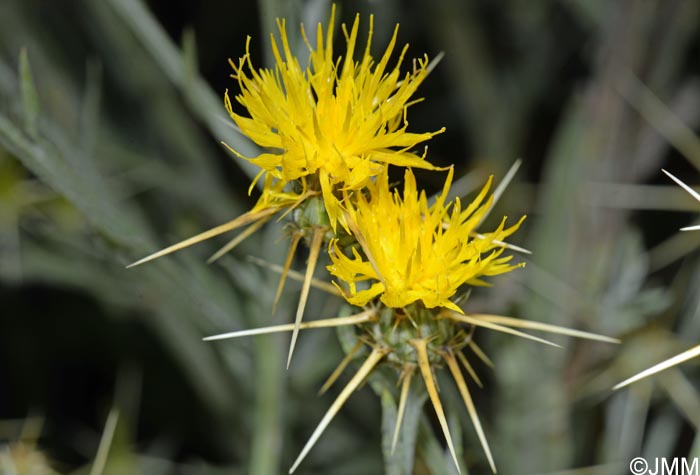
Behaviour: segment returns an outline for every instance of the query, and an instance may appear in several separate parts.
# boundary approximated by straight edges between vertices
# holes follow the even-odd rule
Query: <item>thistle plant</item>
[[[408,45],[403,48],[394,67],[388,67],[397,40],[398,24],[381,60],[376,64],[370,53],[373,26],[371,17],[367,46],[359,63],[353,58],[359,27],[359,14],[350,31],[342,25],[347,49],[345,61],[336,61],[333,55],[335,11],[333,7],[324,41],[323,27],[318,24],[316,49],[312,46],[302,26],[302,34],[310,53],[309,67],[302,68],[290,49],[284,20],[277,20],[283,56],[274,35],[270,34],[276,65],[274,70],[256,70],[251,63],[248,42],[245,55],[236,62],[230,61],[241,91],[235,100],[246,109],[249,117],[235,113],[227,90],[225,97],[226,109],[242,133],[262,147],[272,150],[253,158],[244,157],[229,147],[234,154],[259,166],[261,170],[249,188],[251,193],[258,179],[263,179],[262,193],[255,206],[248,212],[228,222],[141,259],[130,266],[135,266],[232,230],[248,225],[247,229],[212,256],[211,262],[229,251],[278,213],[283,217],[296,210],[300,219],[293,220],[289,253],[278,289],[276,303],[281,294],[288,270],[300,239],[305,238],[310,248],[310,257],[299,305],[287,365],[291,359],[317,259],[324,240],[338,229],[338,221],[347,230],[340,201],[365,187],[390,164],[430,169],[436,168],[410,149],[444,130],[422,133],[407,133],[406,109],[419,100],[411,98],[430,70],[427,55],[415,61],[413,71],[401,76],[400,69]]]
[[[261,183],[261,195],[251,210],[233,220],[132,263],[132,267],[242,226],[248,227],[211,258],[215,260],[276,216],[287,221],[291,242],[275,298],[276,306],[298,247],[304,241],[310,251],[294,323],[206,337],[206,341],[276,332],[292,332],[287,363],[289,367],[299,330],[326,327],[348,327],[355,342],[321,389],[326,391],[356,358],[360,365],[321,420],[289,471],[294,473],[351,394],[366,380],[381,372],[392,375],[400,387],[398,408],[391,449],[396,448],[414,375],[420,374],[456,468],[461,470],[436,381],[436,373],[446,368],[454,381],[494,474],[497,469],[463,371],[478,385],[482,383],[468,359],[473,355],[490,365],[490,361],[473,339],[476,328],[486,328],[558,347],[552,342],[518,330],[524,328],[610,342],[617,340],[594,334],[505,316],[465,313],[461,306],[471,287],[489,285],[488,279],[524,266],[506,251],[521,249],[505,241],[519,229],[524,217],[509,225],[506,217],[490,233],[478,230],[496,201],[496,193],[488,195],[494,178],[490,177],[476,197],[464,207],[460,199],[447,200],[455,170],[436,167],[426,159],[427,149],[418,154],[414,149],[445,129],[421,133],[408,132],[407,115],[417,89],[434,65],[426,56],[414,61],[411,71],[400,73],[407,47],[402,49],[394,66],[389,66],[397,42],[398,25],[378,62],[370,54],[373,25],[370,16],[367,46],[359,60],[355,60],[359,15],[350,28],[341,26],[346,45],[345,58],[335,57],[333,47],[335,8],[326,27],[317,26],[315,47],[302,29],[302,37],[310,52],[309,66],[303,68],[290,49],[284,20],[278,20],[279,41],[271,34],[275,70],[255,69],[250,58],[250,38],[244,56],[230,65],[241,92],[234,99],[246,112],[237,113],[227,91],[224,106],[241,132],[267,151],[255,157],[244,157],[231,148],[235,155],[261,168],[249,191]],[[344,300],[353,310],[350,315],[303,322],[302,317],[316,268],[323,253],[327,253],[332,284],[317,285]],[[416,182],[412,168],[422,168],[445,174],[443,189],[432,204]],[[404,168],[403,191],[389,185],[389,166]]]

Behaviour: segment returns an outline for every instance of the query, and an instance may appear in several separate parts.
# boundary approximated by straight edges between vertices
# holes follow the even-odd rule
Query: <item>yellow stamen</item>
[[[510,168],[499,184],[496,187],[493,193],[493,200],[490,207],[480,219],[477,224],[477,227],[483,223],[489,215],[500,198],[512,180],[519,169],[522,163],[522,159],[517,159]]]
[[[484,213],[490,208],[494,197],[487,198],[490,178],[475,199],[463,209],[459,200],[447,202],[453,171],[449,171],[441,194],[430,206],[425,192],[418,189],[415,177],[410,170],[405,171],[403,193],[390,187],[387,171],[383,172],[367,185],[368,192],[353,194],[354,200],[347,200],[344,220],[349,230],[359,243],[364,255],[355,247],[342,249],[331,240],[330,265],[328,269],[338,282],[347,284],[350,290],[343,296],[353,305],[363,306],[379,298],[388,308],[403,308],[419,300],[427,308],[442,307],[458,311],[458,307],[452,299],[462,286],[484,284],[483,278],[506,273],[523,265],[510,263],[512,256],[503,256],[505,239],[517,230],[522,220],[507,228],[504,219],[494,231],[476,239],[469,236]],[[369,288],[356,284],[369,281]]]
[[[370,55],[373,23],[371,17],[365,51],[356,56],[359,27],[359,15],[350,28],[342,27],[345,38],[345,53],[339,57],[333,43],[335,24],[335,7],[326,28],[319,24],[316,30],[316,45],[311,44],[303,28],[301,38],[307,46],[309,59],[305,66],[292,53],[285,22],[278,22],[279,36],[271,35],[274,69],[255,69],[250,58],[250,42],[246,47],[246,54],[238,60],[230,62],[240,90],[235,99],[246,111],[241,114],[235,113],[227,91],[224,102],[226,109],[242,133],[264,150],[261,154],[248,160],[261,168],[265,180],[272,179],[286,183],[314,176],[315,192],[321,191],[331,227],[335,230],[339,221],[343,225],[343,208],[339,200],[338,190],[358,191],[390,164],[414,168],[437,169],[420,156],[410,151],[443,130],[421,133],[408,132],[406,113],[418,88],[434,65],[425,58],[420,59],[413,73],[403,74],[400,69],[407,48],[401,49],[395,65],[389,63],[396,49],[399,34],[396,28],[380,59]],[[300,201],[305,199],[303,193],[296,198]]]
[[[354,221],[347,212],[344,216],[347,225],[360,246],[365,254],[373,269],[376,274],[377,278],[380,282],[384,283],[384,280],[375,260],[372,255],[372,251],[364,237]]]

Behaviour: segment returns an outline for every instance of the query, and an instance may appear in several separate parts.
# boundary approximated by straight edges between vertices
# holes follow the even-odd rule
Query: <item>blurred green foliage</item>
[[[189,2],[5,0],[0,6],[0,414],[0,442],[13,442],[0,453],[1,471],[26,459],[62,473],[277,474],[286,470],[337,392],[315,399],[316,391],[343,354],[333,331],[303,333],[290,371],[284,370],[287,337],[269,336],[232,342],[204,343],[200,338],[213,333],[290,321],[298,287],[290,284],[276,314],[271,312],[276,276],[246,259],[249,254],[280,264],[285,251],[282,224],[271,225],[213,266],[204,263],[219,243],[207,243],[129,271],[123,266],[159,248],[239,215],[254,201],[245,194],[254,170],[218,145],[222,140],[249,157],[257,150],[236,132],[223,109],[223,89],[237,90],[225,60],[242,55],[248,34],[258,64],[269,64],[267,35],[279,15],[287,18],[291,37],[300,21],[310,26],[327,19],[329,1]],[[700,371],[693,361],[615,394],[609,388],[626,377],[700,341],[698,234],[676,232],[700,206],[660,174],[663,166],[693,185],[700,175],[700,67],[700,3],[690,1],[440,0],[433,2],[387,0],[339,3],[342,19],[375,13],[375,45],[381,49],[398,21],[400,42],[410,42],[409,56],[446,54],[421,91],[426,100],[412,107],[409,119],[413,130],[449,129],[429,144],[433,163],[454,165],[472,190],[491,172],[498,177],[520,156],[525,167],[498,205],[500,215],[530,215],[517,243],[534,251],[526,268],[472,295],[466,309],[515,316],[622,337],[622,347],[561,339],[562,351],[479,330],[476,338],[497,364],[476,368],[487,384],[474,396],[501,474],[619,474],[633,457],[700,457]],[[381,426],[390,427],[395,404],[388,388],[381,398],[365,388],[350,399],[298,473],[383,474]],[[410,411],[419,430],[414,474],[453,472],[431,411]],[[454,387],[441,384],[456,442],[469,473],[484,473],[489,468]],[[337,315],[339,301],[313,292],[306,315],[318,317]],[[437,189],[441,177],[421,172],[424,188]]]

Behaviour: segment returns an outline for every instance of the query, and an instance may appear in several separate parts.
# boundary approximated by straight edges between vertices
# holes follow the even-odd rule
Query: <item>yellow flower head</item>
[[[522,265],[509,265],[512,256],[500,257],[504,249],[503,240],[517,230],[522,221],[505,229],[505,217],[495,231],[482,235],[475,235],[475,229],[493,203],[493,195],[483,202],[492,181],[491,177],[475,200],[462,210],[460,200],[445,204],[454,171],[449,171],[442,193],[430,207],[424,191],[418,193],[413,173],[408,169],[405,174],[404,196],[390,190],[386,172],[379,176],[375,183],[369,184],[369,194],[358,194],[355,202],[349,205],[347,218],[366,257],[362,256],[356,248],[352,248],[352,257],[348,257],[340,248],[336,240],[332,242],[330,255],[332,263],[328,268],[333,275],[349,286],[346,300],[361,307],[377,297],[388,307],[401,308],[419,300],[427,308],[444,307],[462,312],[450,299],[463,284],[485,285],[481,277],[506,273]],[[357,290],[357,282],[368,280],[372,283],[368,289]]]
[[[347,47],[345,58],[334,57],[333,42],[335,11],[334,7],[325,36],[322,26],[318,24],[316,48],[311,45],[302,27],[302,36],[310,52],[309,65],[303,69],[290,49],[284,20],[278,20],[281,50],[273,34],[271,40],[276,65],[274,70],[253,68],[247,43],[246,54],[236,63],[230,61],[242,92],[234,98],[247,110],[249,117],[234,113],[228,93],[225,99],[227,110],[241,131],[257,144],[269,150],[249,160],[262,168],[259,176],[267,174],[283,185],[298,179],[304,190],[308,187],[322,192],[326,208],[333,228],[342,215],[338,198],[341,190],[358,190],[364,187],[389,164],[425,168],[435,168],[410,150],[439,132],[407,133],[406,109],[414,102],[409,100],[429,72],[427,57],[417,60],[412,72],[402,75],[399,70],[407,48],[403,48],[395,66],[389,67],[389,61],[396,44],[398,24],[382,58],[376,63],[370,54],[372,34],[372,16],[366,50],[358,62],[354,58],[359,22],[359,14],[355,19],[350,32],[342,25]],[[299,194],[300,201],[309,195]]]

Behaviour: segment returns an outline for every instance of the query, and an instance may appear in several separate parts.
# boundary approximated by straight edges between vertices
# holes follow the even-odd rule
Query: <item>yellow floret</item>
[[[477,236],[474,230],[492,204],[493,196],[484,201],[491,183],[490,179],[473,202],[463,210],[459,198],[451,203],[445,203],[454,173],[449,171],[442,193],[431,207],[424,192],[418,193],[413,173],[408,169],[405,174],[403,196],[397,191],[390,190],[386,172],[369,185],[367,194],[358,194],[356,200],[348,205],[347,219],[362,249],[352,248],[350,257],[334,241],[330,243],[332,264],[328,268],[332,274],[347,285],[346,299],[354,305],[363,306],[378,297],[387,307],[400,308],[420,300],[426,308],[443,307],[461,311],[450,299],[463,284],[484,285],[483,276],[491,276],[508,272],[520,266],[510,264],[511,256],[500,257],[504,249],[503,240],[517,230],[522,220],[505,229],[505,217],[495,231]],[[369,281],[370,287],[358,290],[358,282]]]
[[[302,28],[302,34],[310,52],[309,66],[303,68],[290,49],[284,20],[278,20],[281,50],[273,34],[271,40],[276,65],[274,70],[256,70],[251,63],[248,45],[246,54],[236,62],[230,61],[242,92],[234,98],[247,110],[247,117],[234,112],[227,92],[226,108],[241,132],[267,151],[249,160],[262,168],[261,175],[267,174],[283,185],[306,177],[303,185],[321,191],[332,226],[343,217],[338,197],[342,195],[341,190],[358,190],[364,187],[389,164],[425,168],[434,168],[420,156],[410,150],[440,132],[414,133],[407,132],[406,109],[417,100],[409,101],[429,71],[427,57],[417,60],[413,71],[402,75],[399,69],[406,51],[404,46],[395,65],[390,68],[389,63],[396,44],[398,25],[380,61],[375,63],[370,53],[372,34],[372,19],[366,48],[359,62],[354,59],[359,23],[358,15],[349,32],[342,26],[347,46],[345,58],[334,57],[333,42],[335,8],[324,36],[323,26],[318,25],[316,47],[312,46]],[[299,192],[299,198],[303,200],[304,192]]]

